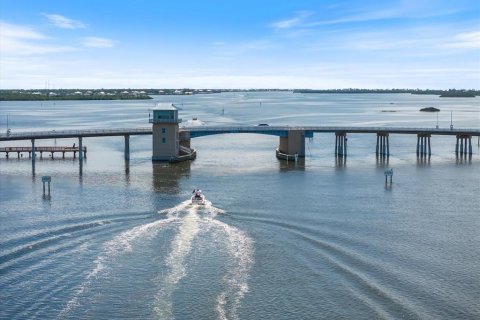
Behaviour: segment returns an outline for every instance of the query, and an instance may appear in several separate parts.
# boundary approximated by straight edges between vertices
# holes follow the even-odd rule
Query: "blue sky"
[[[257,1],[250,0],[234,1],[152,1],[34,0],[0,0],[0,88],[94,88],[387,88],[469,88],[480,89],[480,2],[472,0],[324,1],[295,0]]]

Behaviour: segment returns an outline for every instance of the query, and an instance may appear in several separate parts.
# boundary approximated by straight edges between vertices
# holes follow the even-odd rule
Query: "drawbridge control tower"
[[[153,124],[152,132],[153,152],[152,157],[152,161],[174,161],[178,158],[180,153],[179,142],[179,124],[182,120],[178,118],[178,109],[173,104],[165,103],[159,103],[152,111],[151,117],[149,117],[149,122]]]

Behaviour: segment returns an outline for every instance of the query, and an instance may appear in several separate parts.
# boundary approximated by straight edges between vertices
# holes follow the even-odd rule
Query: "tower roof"
[[[153,110],[177,110],[179,109],[175,107],[173,103],[157,103]]]

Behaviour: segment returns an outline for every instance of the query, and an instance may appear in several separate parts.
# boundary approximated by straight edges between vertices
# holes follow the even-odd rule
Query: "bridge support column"
[[[182,146],[186,148],[191,149],[191,135],[189,131],[182,131],[180,132],[179,133],[179,140],[180,146]]]
[[[277,158],[285,160],[294,160],[299,157],[305,157],[305,131],[301,130],[289,130],[286,137],[280,137],[279,146],[276,153]]]
[[[430,134],[420,133],[422,134],[417,134],[417,156],[424,156],[426,155],[431,156],[431,146],[430,139],[431,135]]]
[[[387,133],[379,133],[381,132],[377,133],[377,134],[376,155],[389,156],[389,134]]]
[[[335,134],[336,138],[335,145],[335,155],[338,156],[342,157],[343,156],[347,156],[347,140],[346,133],[344,132],[336,132]]]
[[[419,150],[420,146],[420,135],[417,135],[417,142],[416,151],[417,157],[420,153],[420,148]]]
[[[387,153],[386,155],[389,156],[389,138],[388,133],[385,138],[386,139]]]
[[[467,154],[471,156],[473,154],[471,138],[473,138],[469,135],[456,135],[456,141],[455,152],[458,156],[458,154],[463,155],[467,155]]]
[[[32,148],[31,151],[32,164],[34,167],[35,163],[35,156],[36,158],[35,151],[35,139],[31,139]]]
[[[82,139],[83,139],[82,137],[78,137],[79,141],[79,158],[80,162],[83,161],[83,150]]]
[[[124,136],[125,142],[124,155],[124,159],[127,160],[131,159],[130,158],[130,150],[129,145],[130,135],[126,135]]]

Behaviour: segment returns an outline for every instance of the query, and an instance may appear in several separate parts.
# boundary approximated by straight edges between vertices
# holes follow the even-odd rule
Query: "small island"
[[[296,89],[292,91],[295,93],[299,93],[306,94],[311,93],[346,94],[365,94],[372,93],[376,94],[405,93],[419,95],[437,95],[440,97],[456,97],[475,98],[476,96],[480,96],[480,90],[466,89],[433,90],[431,89],[400,89],[402,88],[394,89],[372,89],[350,88],[343,89]]]
[[[421,109],[420,110],[420,111],[425,112],[440,112],[440,109],[433,107],[426,107]]]
[[[469,98],[475,98],[476,94],[475,92],[471,91],[446,91],[440,95],[441,99],[443,97],[452,97]]]

